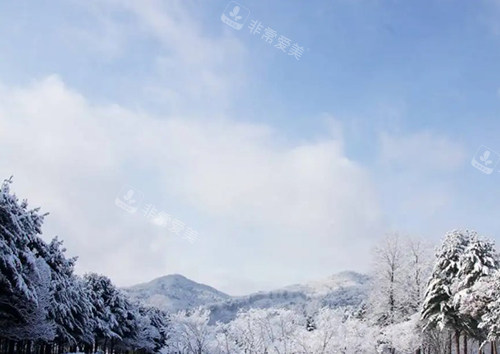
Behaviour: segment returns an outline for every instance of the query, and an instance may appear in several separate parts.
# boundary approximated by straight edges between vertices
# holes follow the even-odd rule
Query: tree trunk
[[[9,340],[8,349],[8,353],[10,354],[14,354],[15,350],[15,342],[13,340]]]
[[[463,348],[464,346],[463,352],[464,354],[468,354],[468,349],[467,336],[468,335],[464,334],[464,344]]]
[[[459,331],[455,331],[455,340],[456,350],[456,354],[460,354],[460,333]]]

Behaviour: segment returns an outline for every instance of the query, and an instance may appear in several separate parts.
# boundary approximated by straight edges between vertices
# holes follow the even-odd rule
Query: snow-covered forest
[[[437,249],[423,241],[391,234],[383,239],[374,250],[369,294],[360,306],[347,306],[332,308],[315,303],[289,308],[253,308],[239,311],[235,319],[226,323],[210,324],[210,309],[202,307],[193,310],[170,313],[134,301],[103,275],[87,274],[82,277],[74,273],[75,258],[68,258],[60,240],[55,238],[48,244],[40,237],[45,215],[38,209],[29,209],[27,202],[19,200],[10,190],[12,180],[6,180],[0,190],[0,285],[0,348],[2,353],[42,353],[89,352],[123,353],[133,351],[140,353],[268,353],[393,353],[485,353],[497,353],[496,342],[500,334],[500,279],[499,260],[493,242],[469,230],[449,232]]]

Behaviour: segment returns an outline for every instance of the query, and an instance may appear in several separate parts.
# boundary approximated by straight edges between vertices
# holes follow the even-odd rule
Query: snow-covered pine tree
[[[464,332],[468,335],[480,341],[485,340],[485,333],[478,328],[481,316],[486,309],[482,308],[483,300],[483,294],[478,294],[478,288],[474,286],[482,279],[493,273],[497,270],[499,265],[498,258],[495,248],[494,243],[490,240],[482,238],[477,235],[473,235],[459,262],[458,280],[456,287],[453,291],[455,294],[453,300],[453,304],[459,315]]]
[[[44,215],[39,215],[38,210],[28,210],[26,201],[20,202],[16,196],[10,193],[10,186],[12,179],[4,181],[0,189],[0,321],[24,321],[15,304],[20,303],[29,303],[36,307],[37,301],[36,287],[34,283],[36,279],[36,257],[29,246],[41,231],[40,230]]]
[[[31,341],[29,342],[40,341],[49,342],[55,339],[56,331],[56,327],[53,321],[48,320],[48,313],[51,307],[52,293],[50,286],[51,275],[50,274],[50,269],[43,259],[39,258],[35,260],[37,268],[32,280],[36,291],[37,301],[36,306],[31,302],[17,301],[13,304],[21,315],[22,321],[0,321],[0,337],[7,338],[16,341]]]
[[[167,313],[155,307],[146,307],[139,304],[134,304],[138,309],[141,320],[141,326],[139,326],[139,334],[143,341],[138,340],[137,348],[142,348],[147,351],[157,352],[166,345],[169,335],[170,320]]]
[[[88,290],[81,276],[73,275],[71,283],[71,289],[70,293],[74,295],[74,301],[72,309],[73,322],[74,326],[70,333],[76,340],[80,347],[86,348],[90,348],[94,343],[95,318],[93,316],[95,310],[91,302],[91,297]]]
[[[53,323],[46,320],[46,315],[52,294],[47,285],[47,280],[50,273],[45,262],[38,258],[33,246],[43,242],[39,236],[44,215],[40,214],[38,209],[29,210],[27,201],[19,202],[18,198],[9,191],[12,178],[3,182],[0,188],[0,338],[5,345],[5,340],[10,340],[9,351],[17,350],[15,342],[21,340],[26,341],[25,345],[32,346],[32,341],[39,340],[49,341],[53,339],[54,333]]]
[[[120,339],[111,339],[111,350],[116,349],[126,350],[127,348],[142,349],[141,346],[150,347],[150,343],[145,342],[139,343],[138,339],[142,328],[143,320],[138,308],[130,301],[124,293],[116,289],[114,295],[109,303],[110,309],[115,317],[118,325],[112,330],[119,335]]]
[[[92,328],[92,322],[90,319],[90,302],[85,295],[84,287],[79,284],[77,279],[73,273],[76,258],[66,258],[65,253],[66,250],[62,247],[62,242],[56,237],[48,244],[39,245],[40,256],[44,258],[51,270],[50,274],[51,276],[50,282],[52,293],[52,305],[49,312],[48,318],[56,324],[57,343],[60,347],[73,348],[78,344],[92,344],[89,337],[88,333]]]
[[[95,349],[99,348],[106,348],[112,339],[117,340],[122,339],[116,331],[119,326],[115,315],[111,310],[111,305],[113,302],[116,295],[116,289],[107,277],[93,273],[89,273],[84,276],[84,280],[89,296],[93,311],[92,316],[95,322],[94,333],[94,337]]]
[[[459,281],[458,286],[459,291],[470,288],[477,281],[481,278],[494,273],[498,269],[499,263],[498,256],[493,241],[480,237],[476,234],[472,238],[460,259],[460,268],[458,274]]]
[[[489,341],[494,342],[500,340],[500,270],[495,271],[489,278],[485,278],[476,285],[476,290],[478,294],[482,294],[483,301],[482,304],[482,308],[486,308],[482,312],[481,318],[478,327],[486,332],[486,336]],[[474,304],[477,305],[477,300]]]
[[[138,304],[133,302],[121,291],[117,289],[107,277],[92,273],[84,275],[84,280],[90,301],[92,314],[91,319],[95,336],[94,340],[96,347],[111,351],[143,350],[147,352],[153,352],[164,346],[168,332],[168,316],[160,310],[143,308]]]
[[[464,333],[464,345],[466,349],[468,335],[478,340],[482,340],[484,336],[482,332],[478,327],[481,314],[481,310],[474,303],[474,284],[498,269],[498,259],[493,242],[480,238],[476,232],[465,230],[448,233],[436,255],[436,261],[431,278],[429,281],[422,309],[422,316],[427,328],[437,327],[441,329],[446,328],[455,331],[456,349],[459,353],[459,336]]]
[[[155,346],[155,350],[159,351],[159,350],[165,346],[168,340],[170,334],[171,322],[170,317],[167,312],[161,310],[153,307],[141,307],[141,309],[144,309],[144,313],[149,319],[152,327],[158,331],[159,336],[154,336],[153,341]]]
[[[427,287],[422,307],[421,318],[425,324],[424,328],[437,328],[442,329],[446,328],[455,331],[456,349],[458,354],[460,346],[459,342],[460,333],[463,329],[459,313],[453,304],[453,298],[457,289],[458,278],[458,274],[461,268],[460,263],[461,258],[473,238],[476,234],[468,230],[462,231],[455,230],[446,234],[444,239],[440,247],[436,253],[436,261],[430,278]]]

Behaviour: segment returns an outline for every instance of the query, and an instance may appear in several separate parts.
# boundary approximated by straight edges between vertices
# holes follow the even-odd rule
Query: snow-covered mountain
[[[367,287],[369,280],[368,276],[354,272],[342,272],[331,276],[323,280],[289,286],[276,290],[259,292],[244,296],[230,296],[209,286],[192,281],[180,275],[170,275],[158,278],[148,283],[138,285],[125,289],[131,296],[151,305],[171,312],[201,306],[210,308],[212,314],[211,322],[220,321],[226,322],[232,320],[240,309],[282,307],[286,308],[297,307],[304,310],[309,306],[327,306],[331,307],[352,306],[358,306],[367,297]]]
[[[147,283],[137,285],[124,289],[130,296],[152,306],[171,312],[176,312],[180,310],[209,305],[209,304],[216,303],[229,299],[230,296],[209,286],[195,282],[181,275],[174,274],[157,278]]]

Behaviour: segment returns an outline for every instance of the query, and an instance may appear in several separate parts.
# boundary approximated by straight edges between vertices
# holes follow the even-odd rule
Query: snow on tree
[[[379,342],[386,343],[387,348],[390,348],[402,353],[413,353],[417,350],[422,347],[422,338],[419,318],[419,314],[416,313],[408,320],[393,324],[384,328],[383,329],[380,337]]]
[[[498,259],[493,242],[489,240],[480,238],[476,235],[474,235],[461,257],[460,260],[459,270],[457,275],[458,279],[453,300],[453,304],[459,313],[459,316],[462,322],[461,327],[471,336],[479,340],[484,339],[484,335],[478,327],[482,312],[485,310],[483,306],[484,300],[483,294],[479,291],[480,287],[480,280],[498,270]],[[478,284],[479,288],[474,285]]]
[[[465,230],[448,233],[436,255],[436,261],[423,304],[422,317],[427,328],[437,327],[441,329],[446,328],[455,331],[456,352],[460,351],[460,336],[464,335],[464,351],[466,351],[468,342],[467,336],[471,336],[477,340],[483,340],[484,334],[480,327],[480,318],[483,311],[480,307],[480,298],[474,290],[479,282],[498,268],[498,258],[492,242],[479,237],[476,232]]]
[[[37,302],[35,306],[32,302],[20,301],[15,303],[15,307],[20,314],[23,321],[0,320],[0,337],[7,338],[18,341],[31,341],[40,340],[48,342],[54,340],[56,333],[56,324],[52,321],[48,320],[48,314],[51,307],[52,292],[50,288],[51,272],[49,266],[41,259],[36,259],[36,273],[31,275],[35,278],[30,281],[36,290]]]
[[[455,329],[460,329],[461,325],[459,316],[452,302],[457,288],[458,276],[461,267],[460,262],[463,255],[471,240],[477,234],[467,231],[453,231],[447,234],[441,246],[436,254],[436,259],[432,274],[428,284],[423,304],[422,314],[422,318],[426,323],[426,327],[437,327],[441,329],[448,327]]]
[[[297,332],[299,328],[306,330],[306,318],[291,310],[280,308],[270,308],[268,309],[258,309],[240,310],[234,320],[227,324],[218,323],[212,346],[211,352],[215,352],[216,347],[220,353],[295,353],[298,343]]]
[[[16,196],[10,193],[11,179],[4,181],[0,189],[0,314],[0,318],[4,320],[20,321],[24,320],[14,304],[27,302],[36,307],[37,301],[36,287],[34,283],[36,279],[36,257],[30,246],[41,232],[41,227],[44,216],[39,214],[37,209],[28,211],[26,201],[20,202]]]
[[[432,263],[434,259],[433,254],[433,249],[428,242],[414,238],[409,238],[403,245],[403,262],[401,271],[402,275],[402,285],[403,287],[401,303],[402,312],[410,316],[420,311],[420,309],[425,292],[428,278],[432,270]]]
[[[93,273],[91,273],[84,276],[85,285],[88,291],[90,303],[91,303],[93,312],[92,315],[95,321],[94,333],[95,337],[95,342],[107,343],[108,340],[115,339],[120,339],[119,335],[116,331],[119,325],[116,317],[111,308],[111,303],[113,302],[116,295],[116,290],[109,279],[110,278]]]
[[[377,351],[377,336],[379,332],[378,327],[360,319],[355,317],[350,309],[332,309],[325,307],[318,310],[314,317],[316,328],[310,332],[304,326],[300,326],[297,330],[297,348],[296,352],[309,354],[348,353],[373,353]]]
[[[478,328],[484,330],[485,332],[486,339],[490,341],[498,341],[500,338],[500,270],[498,270],[489,276],[483,278],[475,284],[471,298],[467,303],[469,312],[480,317]]]
[[[460,267],[458,273],[459,282],[458,287],[459,291],[470,288],[479,279],[492,273],[498,269],[498,256],[496,253],[494,243],[490,240],[480,238],[475,234],[469,243],[469,244],[460,258]]]
[[[400,237],[396,234],[391,234],[386,237],[381,244],[374,249],[373,284],[370,299],[370,303],[371,313],[376,323],[382,325],[387,325],[395,322],[401,317],[399,312],[401,301],[401,293],[400,288],[402,279],[400,274],[403,263],[403,252]]]
[[[152,307],[145,307],[137,303],[134,305],[138,312],[136,319],[137,319],[137,331],[134,340],[134,347],[143,349],[149,352],[157,352],[167,345],[167,341],[169,337],[170,321],[167,313]]]
[[[377,326],[373,326],[366,322],[353,317],[348,317],[341,327],[340,336],[335,341],[339,349],[335,352],[344,353],[361,353],[368,354],[377,352],[377,337],[379,330]]]
[[[305,328],[306,326],[305,319],[301,317],[291,310],[281,308],[277,309],[265,309],[265,315],[259,324],[262,328],[262,332],[264,335],[263,341],[267,342],[274,352],[283,354],[292,353],[296,345],[296,332],[298,327]]]
[[[66,344],[70,346],[74,346],[78,343],[89,344],[93,344],[93,337],[91,333],[94,323],[92,319],[92,306],[85,288],[79,279],[73,274],[76,258],[66,258],[64,253],[66,250],[62,246],[62,242],[56,237],[48,244],[38,246],[40,256],[46,261],[50,268],[50,284],[52,292],[51,307],[47,318],[56,324],[56,331],[59,344]]]
[[[430,272],[431,264],[430,247],[425,243],[417,239],[404,240],[397,234],[390,234],[374,249],[374,261],[372,275],[372,286],[369,299],[368,308],[369,315],[376,324],[384,326],[406,320],[419,310],[425,287],[426,280]]]
[[[172,330],[172,335],[168,342],[169,348],[175,352],[190,354],[194,354],[207,353],[209,343],[211,336],[211,329],[208,324],[210,317],[210,311],[206,309],[198,308],[191,311],[182,311],[172,316],[173,327]]]
[[[318,353],[319,354],[324,354],[333,352],[335,345],[335,341],[338,339],[340,326],[345,318],[345,314],[343,310],[339,309],[332,309],[325,307],[318,310],[312,318],[315,325],[313,330],[312,330],[306,326],[299,329],[297,334],[298,340],[297,347],[305,353],[310,354]]]

